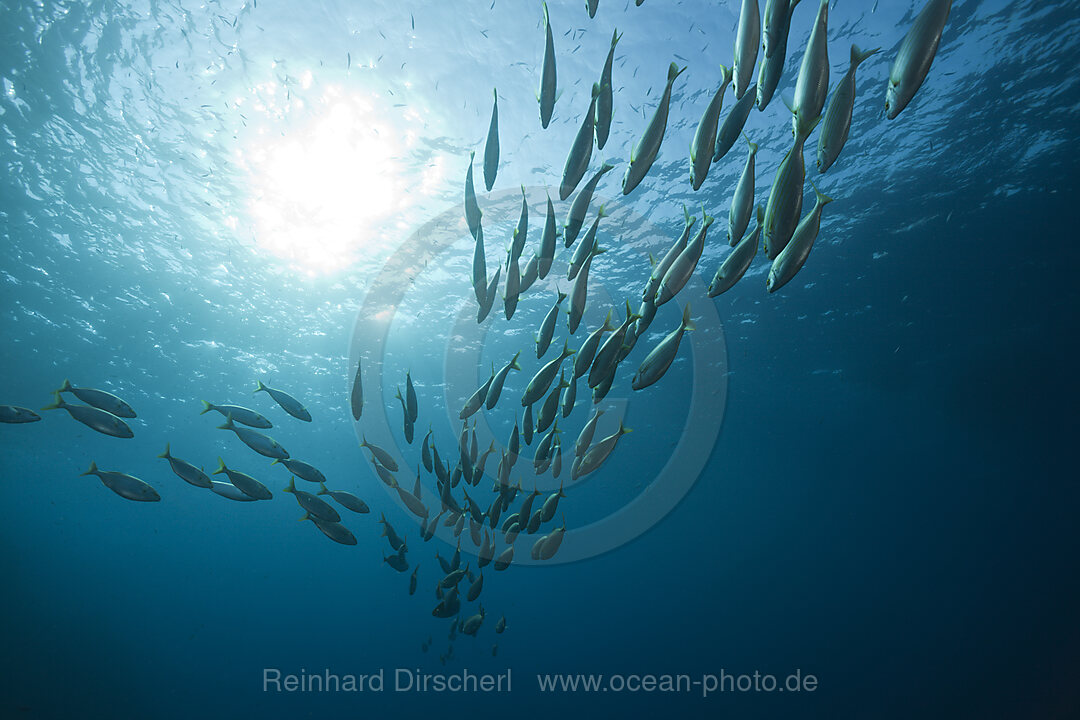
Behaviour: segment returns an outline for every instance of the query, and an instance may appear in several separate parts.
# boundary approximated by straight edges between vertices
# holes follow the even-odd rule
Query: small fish
[[[338,503],[347,509],[360,514],[368,514],[370,510],[369,506],[360,498],[346,491],[330,491],[323,483],[320,490],[316,495],[328,495]]]
[[[104,485],[118,495],[129,500],[144,502],[153,502],[160,501],[160,496],[152,486],[136,477],[120,472],[99,470],[95,462],[91,462],[90,468],[80,476],[93,475],[98,477]]]
[[[474,187],[473,174],[473,164],[475,156],[475,152],[470,152],[470,163],[466,175],[464,195],[464,200],[465,216],[470,233],[475,239],[480,231],[481,223],[482,213],[478,206]]]
[[[522,251],[527,240],[528,222],[529,213],[525,186],[521,185],[522,197],[522,204],[518,223],[512,235],[512,241],[510,251],[510,258],[516,261],[520,258]]]
[[[415,426],[413,421],[409,414],[406,398],[401,394],[400,385],[396,389],[395,398],[399,400],[403,415],[403,430],[406,442],[410,444],[413,443]]]
[[[494,408],[500,396],[506,378],[510,370],[514,370],[521,371],[522,368],[518,362],[520,351],[514,354],[514,357],[495,374],[488,387],[485,397],[486,407],[490,410]]]
[[[561,546],[566,530],[565,519],[563,525],[549,534],[539,550],[539,560],[548,560],[552,558]]]
[[[474,236],[475,240],[472,270],[472,278],[474,294],[481,308],[487,307],[489,311],[494,299],[494,292],[489,292],[487,284],[486,259],[482,226],[478,225]]]
[[[407,371],[406,382],[406,402],[407,414],[413,424],[417,420],[418,412],[417,398],[411,377],[411,371]]]
[[[561,200],[566,200],[575,189],[587,170],[591,156],[594,134],[594,123],[596,102],[600,92],[599,84],[594,84],[592,88],[590,103],[566,160],[560,184],[559,196]]]
[[[735,51],[733,67],[733,87],[736,100],[742,99],[749,91],[761,39],[761,20],[757,0],[743,0],[741,7],[735,45]]]
[[[717,163],[731,149],[742,132],[751,110],[754,105],[756,85],[751,85],[746,92],[734,105],[719,128],[713,155],[713,163]]]
[[[682,337],[686,331],[696,329],[690,317],[690,307],[689,302],[684,308],[681,322],[678,328],[665,337],[644,359],[638,369],[632,381],[632,390],[640,390],[657,382],[667,371],[677,354]]]
[[[54,393],[54,403],[42,408],[42,411],[57,409],[65,409],[71,417],[96,431],[106,435],[121,438],[133,438],[133,430],[121,419],[105,410],[90,406],[67,404],[58,391]]]
[[[818,190],[810,181],[816,196],[815,206],[807,216],[801,220],[790,241],[774,260],[767,281],[767,289],[771,294],[789,282],[803,266],[819,232],[822,208],[834,200]]]
[[[596,217],[582,241],[578,246],[568,266],[567,279],[573,281],[587,260],[597,248],[598,243],[596,237],[600,220],[607,215],[603,205],[598,210]]]
[[[554,332],[560,309],[560,305],[568,295],[557,290],[557,299],[548,312],[543,320],[538,333],[536,341],[536,355],[538,359],[542,358],[550,345]],[[517,356],[515,355],[515,365]],[[493,405],[489,405],[490,410]]]
[[[748,226],[753,213],[755,185],[755,162],[758,146],[747,138],[749,149],[747,158],[741,175],[734,192],[729,213],[728,244],[732,247],[736,246],[742,238]]]
[[[73,387],[66,378],[61,388],[55,392],[61,393],[66,392],[71,393],[82,402],[121,418],[136,418],[136,414],[129,404],[112,394],[105,391],[89,388]]]
[[[10,405],[0,405],[0,422],[14,424],[18,424],[34,422],[41,420],[41,416],[27,408]]]
[[[558,415],[559,403],[562,389],[568,385],[565,380],[564,372],[561,372],[559,381],[551,391],[545,400],[542,404],[537,416],[536,431],[543,433],[549,428]]]
[[[480,306],[478,310],[477,322],[482,323],[492,309],[494,301],[497,296],[497,288],[500,276],[501,268],[501,264],[497,269],[489,284],[484,291],[484,300],[480,301]]]
[[[666,85],[662,96],[645,132],[632,151],[629,165],[623,179],[622,190],[623,195],[629,194],[644,178],[656,158],[659,151],[666,128],[673,82],[686,69],[685,65],[681,70],[673,61],[669,67]]]
[[[594,241],[591,251],[576,274],[569,295],[568,328],[571,334],[576,332],[584,313],[587,304],[588,284],[592,261],[598,255],[606,251]],[[586,247],[583,241],[579,248]]]
[[[362,415],[363,405],[363,390],[361,372],[361,367],[362,363],[358,361],[357,367],[352,386],[350,396],[350,404],[352,415],[355,420],[359,421]],[[243,422],[238,417],[237,422]],[[266,427],[270,427],[268,420]],[[207,409],[210,409],[208,404]]]
[[[589,181],[585,184],[575,197],[568,212],[564,227],[564,243],[567,248],[571,247],[578,235],[587,215],[588,208],[597,185],[601,178],[616,166],[605,162]]]
[[[311,422],[312,418],[308,411],[301,402],[289,394],[281,390],[271,388],[259,381],[258,386],[254,393],[262,391],[268,393],[274,401],[278,403],[288,414],[302,421]]]
[[[406,559],[404,547],[395,554],[388,556],[383,556],[384,561],[392,568],[398,572],[404,572],[408,570],[408,563]]]
[[[765,59],[771,58],[785,47],[790,25],[791,10],[798,4],[799,0],[766,0],[764,14],[762,42]]]
[[[159,458],[167,459],[173,472],[179,477],[194,486],[204,488],[212,488],[212,480],[199,468],[184,460],[171,456],[170,451],[170,444],[167,443],[165,451],[157,456]]]
[[[683,207],[684,217],[684,227],[680,236],[667,251],[661,261],[653,264],[649,280],[643,293],[643,300],[654,300],[661,282],[671,265],[687,246],[691,230],[696,221],[696,217],[691,216],[684,203]]]
[[[325,483],[326,479],[323,473],[309,463],[291,458],[276,459],[270,464],[283,464],[291,473],[304,480],[314,483]]]
[[[613,59],[616,46],[621,36],[616,29],[613,33],[608,53],[599,83],[601,92],[596,104],[596,134],[597,148],[602,150],[606,143],[609,135],[612,116],[612,79],[611,81]]]
[[[544,1],[543,8],[546,39],[540,87],[537,97],[540,108],[540,117],[545,130],[549,125],[557,98],[556,83],[556,61],[549,15],[547,5]]]
[[[523,417],[522,430],[522,437],[525,441],[526,445],[531,445],[534,433],[535,425],[533,420],[532,405],[526,407]]]
[[[760,204],[757,209],[757,226],[753,232],[738,243],[718,269],[708,289],[708,297],[715,297],[731,288],[745,274],[756,254],[764,218],[764,212]]]
[[[824,107],[829,87],[829,62],[827,50],[827,33],[829,0],[820,0],[818,12],[805,50],[796,83],[793,105],[793,133],[797,132],[798,128],[819,117]]]
[[[699,189],[703,183],[711,166],[716,138],[720,112],[722,108],[723,97],[731,77],[731,71],[721,64],[721,83],[703,114],[690,147],[691,170],[690,175],[692,187],[695,191]]]
[[[560,487],[557,493],[552,493],[545,501],[540,511],[540,518],[542,522],[548,522],[553,518],[558,506],[559,500],[566,497],[563,491],[563,487],[560,483]]]
[[[834,89],[823,119],[819,139],[817,153],[817,168],[820,173],[827,171],[837,159],[848,138],[852,120],[855,97],[855,78],[857,66],[880,51],[880,47],[865,52],[853,44],[850,51],[850,67]]]
[[[928,0],[902,42],[890,71],[885,105],[887,119],[895,119],[908,104],[923,84],[936,55],[945,24],[951,10],[952,0]]]
[[[558,357],[550,361],[541,368],[529,382],[521,402],[523,407],[532,405],[546,393],[559,369],[564,359],[574,354],[575,351],[569,349],[564,341],[564,348]]]
[[[396,483],[396,479],[390,471],[378,462],[378,460],[373,458],[371,462],[378,476],[383,483],[389,487],[393,487]]]
[[[764,246],[769,260],[774,260],[789,241],[799,221],[802,208],[805,176],[804,145],[807,138],[821,118],[817,118],[808,124],[800,127],[792,147],[781,161],[772,185],[766,206],[763,228]]]
[[[514,551],[513,545],[509,545],[494,561],[493,566],[496,571],[501,571],[507,569],[512,564]]]
[[[242,502],[254,502],[256,499],[248,495],[235,486],[228,482],[212,481],[211,491],[221,496],[231,500]]]
[[[419,564],[417,564],[414,568],[412,573],[410,577],[409,588],[409,596],[414,595],[416,591],[418,583],[417,572],[418,572]],[[426,652],[427,645],[424,645],[424,649]]]
[[[466,619],[462,625],[461,632],[464,634],[471,636],[476,636],[484,617],[484,611],[481,605],[478,613]]]
[[[695,237],[674,260],[662,279],[656,295],[656,305],[660,306],[674,297],[687,283],[695,270],[703,250],[707,232],[714,219],[705,212],[703,207],[703,224]]]
[[[604,333],[613,331],[614,327],[610,323],[612,314],[609,310],[603,324],[591,333],[582,344],[575,356],[573,377],[575,380],[585,374],[592,365],[597,349]]]
[[[481,571],[476,580],[470,585],[465,598],[470,602],[475,601],[479,596],[483,587],[483,576]]]
[[[544,231],[542,235],[540,251],[538,255],[538,275],[541,279],[546,277],[553,261],[558,233],[556,227],[556,219],[553,204],[548,192],[547,201],[547,211]]]
[[[433,472],[433,463],[431,451],[431,440],[432,430],[430,429],[423,441],[421,455],[423,464],[425,468],[429,473]]]
[[[785,65],[790,21],[794,11],[800,0],[792,0],[789,5],[787,0],[767,0],[765,15],[765,33],[763,37],[766,58],[760,63],[757,85],[756,102],[759,111],[763,111],[770,102],[778,88]],[[775,44],[770,47],[768,39],[770,32],[770,7],[776,8],[778,21],[771,26]]]
[[[294,478],[290,477],[290,482],[283,492],[293,494],[299,505],[310,515],[327,522],[340,522],[340,516],[335,509],[323,500],[315,495],[296,488]]]
[[[505,631],[506,625],[506,621],[505,616],[502,616],[496,625],[495,630],[496,634],[501,634]]]
[[[384,514],[381,514],[379,522],[383,527],[381,535],[387,538],[388,542],[394,550],[400,552],[406,545],[405,540],[399,536],[386,519]]]
[[[588,448],[591,443],[595,430],[596,424],[605,411],[601,409],[595,409],[593,414],[582,429],[575,443],[574,453],[576,458],[583,457]]]
[[[593,446],[589,448],[574,469],[572,473],[572,479],[576,480],[598,469],[614,450],[620,437],[625,434],[631,432],[620,422],[619,430],[614,434],[603,439]]]
[[[570,415],[574,407],[576,400],[576,389],[577,385],[576,378],[571,377],[571,380],[565,383],[560,403],[562,417],[565,418]]]
[[[320,531],[328,538],[340,544],[352,546],[358,544],[355,536],[343,525],[338,521],[331,521],[325,520],[307,511],[300,521],[311,520]]]
[[[392,487],[396,490],[401,501],[411,513],[422,519],[426,519],[429,515],[429,511],[419,498],[412,493],[404,489],[395,482]]]
[[[511,319],[517,307],[520,290],[520,269],[517,259],[513,258],[511,252],[511,257],[508,257],[506,282],[504,298],[504,313],[507,320]]]
[[[362,436],[362,440],[360,446],[368,449],[379,463],[388,469],[395,472],[399,470],[398,465],[392,456],[386,451],[380,447],[366,441],[366,436]]]
[[[497,91],[493,90],[494,101],[485,148],[483,168],[486,189],[490,192],[495,182],[499,161],[499,136]]]
[[[539,257],[533,253],[520,275],[519,286],[518,292],[519,298],[534,284],[538,277],[539,271]]]
[[[495,371],[493,366],[491,374],[488,380],[479,387],[466,402],[459,414],[459,419],[466,419],[475,413],[484,405],[488,391],[494,380],[495,376]]]

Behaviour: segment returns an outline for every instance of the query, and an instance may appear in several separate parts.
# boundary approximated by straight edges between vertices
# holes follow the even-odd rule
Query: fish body
[[[201,469],[186,461],[172,456],[170,452],[170,445],[167,443],[165,451],[157,456],[159,458],[167,459],[173,472],[179,477],[194,486],[204,488],[212,488],[212,480]]]
[[[733,70],[733,87],[736,100],[742,99],[749,90],[761,40],[761,19],[757,0],[743,0],[741,7],[738,27],[736,37]]]
[[[500,148],[499,141],[498,106],[497,90],[493,90],[494,101],[485,148],[484,159],[484,176],[486,189],[490,192],[495,182],[499,161]]]
[[[686,304],[679,327],[667,336],[648,354],[639,367],[632,381],[632,390],[640,390],[657,382],[667,371],[677,354],[681,339],[687,330],[694,330],[695,326],[690,317],[690,305]]]
[[[729,213],[728,241],[730,247],[735,247],[742,238],[749,224],[753,212],[755,185],[755,161],[758,145],[747,140],[749,147],[748,156],[734,192]]]
[[[600,92],[599,84],[594,84],[592,89],[589,107],[576,136],[565,163],[561,181],[559,194],[560,200],[566,200],[575,189],[587,170],[590,159],[594,136],[594,122],[596,102]]]
[[[309,412],[301,402],[287,392],[269,387],[259,381],[257,389],[253,392],[265,392],[289,414],[295,418],[305,422],[311,422],[312,418]]]
[[[133,418],[137,417],[135,412],[129,404],[113,394],[102,390],[72,386],[66,378],[63,385],[57,392],[67,392],[71,393],[82,402],[121,418]]]
[[[790,241],[774,260],[767,281],[767,290],[771,293],[777,291],[791,280],[804,265],[819,232],[822,208],[834,200],[814,187],[816,198],[815,206],[807,216],[801,220]]]
[[[763,221],[763,210],[759,204],[757,213],[758,223],[754,231],[738,243],[721,265],[708,288],[708,297],[715,297],[731,288],[745,274],[756,254]]]
[[[612,116],[612,66],[616,45],[621,36],[616,29],[613,34],[605,64],[600,78],[601,93],[596,106],[596,134],[597,148],[602,150],[606,143],[609,135]]]
[[[781,161],[772,185],[766,206],[763,227],[764,246],[769,260],[775,259],[789,241],[800,219],[803,200],[803,187],[805,179],[804,143],[819,119],[815,119],[811,124],[800,127],[792,147]]]
[[[880,52],[880,48],[864,51],[853,44],[850,51],[850,67],[837,85],[830,99],[822,121],[817,150],[817,167],[819,172],[824,173],[834,164],[847,140],[850,132],[855,98],[855,79],[857,67],[870,57]]]
[[[616,166],[605,162],[589,181],[585,184],[575,197],[568,212],[563,231],[565,247],[570,247],[576,239],[585,220],[590,203],[596,187],[601,178]]]
[[[42,410],[63,409],[67,411],[71,417],[96,431],[109,436],[121,438],[133,438],[133,431],[123,420],[107,411],[88,405],[75,405],[67,403],[57,390],[54,394],[54,403],[43,408]]]
[[[827,33],[829,0],[820,0],[818,12],[805,50],[797,79],[792,107],[793,111],[793,135],[803,125],[819,117],[824,107],[829,87],[829,63],[827,49]]]
[[[27,408],[10,405],[0,405],[0,422],[12,424],[21,424],[40,421],[42,416]]]
[[[732,107],[718,129],[716,142],[713,155],[713,163],[718,162],[733,146],[742,132],[755,101],[756,85],[751,85],[746,92]]]
[[[264,429],[268,429],[272,428],[272,423],[266,418],[259,413],[241,406],[225,404],[221,405],[217,405],[203,401],[204,408],[200,414],[204,414],[211,411],[217,411],[223,416],[232,416],[234,422],[242,424],[253,428]]]
[[[711,166],[720,114],[722,107],[724,94],[731,78],[731,71],[721,64],[721,82],[705,110],[699,123],[690,149],[691,169],[691,183],[694,190],[698,190],[703,183]]]
[[[544,20],[546,37],[540,88],[538,96],[542,126],[545,130],[549,125],[556,99],[556,60],[549,15],[546,1],[543,5]]]
[[[671,299],[686,285],[693,273],[703,251],[707,232],[715,218],[706,214],[703,208],[703,217],[704,221],[696,236],[674,260],[662,279],[656,295],[656,305],[659,306]]]
[[[340,516],[334,508],[316,495],[296,488],[294,478],[290,477],[290,483],[283,491],[293,494],[299,505],[310,515],[327,522],[340,522]]]
[[[886,95],[886,117],[893,120],[908,105],[923,83],[935,58],[942,34],[951,9],[952,0],[929,0],[917,17],[901,44],[896,58],[890,71]]]
[[[80,475],[96,475],[104,485],[118,495],[129,500],[141,502],[153,502],[160,501],[160,496],[152,486],[138,478],[124,473],[112,471],[102,471],[97,467],[95,462],[91,462],[90,468]]]
[[[630,162],[623,179],[622,190],[623,195],[629,194],[644,178],[657,156],[665,133],[673,84],[675,80],[687,67],[680,69],[674,62],[669,65],[667,82],[660,101],[644,134],[636,145],[631,155]]]

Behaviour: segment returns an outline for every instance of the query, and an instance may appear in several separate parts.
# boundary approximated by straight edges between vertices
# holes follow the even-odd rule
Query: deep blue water
[[[0,714],[5,717],[477,717],[874,717],[1075,717],[1080,715],[1076,473],[1074,458],[1078,291],[1075,216],[1080,4],[956,0],[928,80],[898,120],[883,119],[885,78],[920,2],[834,2],[828,44],[833,82],[846,70],[850,43],[884,50],[859,68],[852,139],[819,184],[833,199],[807,264],[788,287],[768,295],[762,254],[735,288],[711,301],[703,289],[724,257],[728,204],[746,152],[741,140],[693,193],[687,148],[733,46],[739,3],[602,2],[592,21],[581,2],[550,2],[561,92],[550,128],[541,130],[536,101],[544,39],[540,5],[501,0],[462,4],[245,2],[3,3],[0,30],[2,380],[0,402],[40,409],[64,380],[117,393],[138,410],[133,439],[106,438],[53,409],[39,423],[0,426],[4,598]],[[356,446],[361,433],[401,455],[400,484],[411,487],[428,426],[444,459],[456,461],[457,413],[466,397],[519,349],[524,371],[511,373],[497,408],[478,415],[481,446],[506,444],[537,361],[532,337],[552,302],[568,253],[524,297],[509,323],[500,306],[478,327],[461,193],[471,149],[492,274],[517,221],[523,184],[531,204],[527,258],[539,242],[547,188],[555,189],[615,27],[623,34],[616,51],[612,137],[591,159],[618,164],[601,182],[588,219],[605,204],[586,317],[570,348],[628,299],[637,307],[650,264],[682,230],[682,207],[716,216],[695,280],[665,307],[619,370],[599,435],[632,427],[603,468],[570,488],[549,531],[565,520],[569,533],[553,561],[486,570],[479,636],[447,639],[452,621],[433,618],[436,560],[454,545],[418,539],[418,527]],[[251,406],[272,420],[271,436],[372,506],[372,515],[341,514],[359,544],[338,546],[316,530],[283,489],[290,475],[199,414],[201,400]],[[540,693],[537,673],[786,675],[798,671],[818,679],[813,692]],[[157,455],[169,443],[174,455],[213,470],[218,456],[270,486],[273,501],[238,504],[183,483]],[[689,69],[676,81],[661,155],[640,188],[623,198],[619,182],[674,60]],[[395,668],[431,673],[512,673],[512,693],[394,693]],[[385,691],[349,694],[263,692],[263,671],[387,675]],[[778,96],[745,127],[760,148],[756,179],[760,203],[790,142],[790,118]],[[629,380],[648,350],[676,325],[687,301],[697,322],[667,375],[651,389],[632,393]],[[92,462],[148,480],[163,497],[158,504],[129,503],[82,473]],[[379,512],[407,537],[420,588],[384,564]],[[493,192],[483,191],[482,160],[493,86],[498,87],[502,158]],[[795,10],[781,94],[791,95],[816,4]],[[421,406],[413,445],[405,443],[395,391],[410,370]],[[301,397],[315,419],[302,424],[254,389],[259,379]],[[580,381],[577,406],[563,427],[564,478],[591,399]],[[367,401],[360,424],[349,416],[350,381],[362,357]],[[512,477],[550,492],[559,484],[521,458]],[[515,554],[524,561],[536,536],[521,534]],[[487,479],[471,492],[485,507],[492,497]],[[426,500],[438,510],[433,480],[424,472]],[[462,562],[477,562],[465,530]],[[563,319],[546,362],[567,336]]]

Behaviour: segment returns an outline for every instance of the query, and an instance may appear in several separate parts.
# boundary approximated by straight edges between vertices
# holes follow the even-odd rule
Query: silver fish
[[[497,91],[493,88],[493,106],[485,148],[484,159],[484,176],[486,189],[490,192],[495,181],[499,162],[499,137]]]
[[[750,221],[754,205],[755,179],[755,161],[758,145],[752,142],[747,138],[748,148],[748,156],[733,196],[729,213],[728,244],[732,247],[736,246],[745,233]]]
[[[499,398],[506,378],[510,370],[515,370],[519,371],[522,369],[518,361],[520,351],[514,355],[512,359],[497,372],[488,389],[486,396],[486,406],[489,410],[493,409]]]
[[[54,392],[54,403],[46,406],[41,410],[63,409],[67,411],[71,417],[96,431],[106,435],[122,438],[133,438],[133,430],[122,420],[109,412],[92,406],[74,405],[67,403],[61,396],[59,392]]]
[[[204,488],[212,488],[212,480],[201,469],[196,467],[190,463],[181,459],[173,457],[170,452],[170,444],[167,443],[165,451],[157,456],[159,458],[167,459],[173,472],[179,477],[194,486]]]
[[[691,183],[694,190],[698,190],[704,181],[711,165],[716,138],[720,112],[722,108],[723,97],[731,78],[731,70],[721,64],[721,82],[703,114],[690,147],[691,171]]]
[[[542,358],[550,345],[554,332],[560,309],[561,303],[566,299],[567,295],[557,290],[557,298],[543,320],[538,333],[536,341],[536,355],[538,359]]]
[[[287,412],[291,416],[305,422],[311,422],[311,415],[301,402],[287,392],[269,387],[259,381],[258,386],[253,394],[259,392],[265,392]]]
[[[894,119],[906,107],[922,85],[934,60],[947,19],[951,10],[952,0],[929,0],[917,17],[901,44],[896,58],[890,71],[885,108],[888,119]]]
[[[755,101],[756,85],[751,85],[743,96],[739,99],[731,109],[718,130],[716,143],[712,162],[717,163],[733,146],[742,132]]]
[[[738,243],[718,269],[708,289],[708,297],[715,297],[731,288],[745,274],[756,254],[759,239],[764,218],[764,212],[760,204],[757,209],[757,226],[753,232]]]
[[[696,329],[690,317],[690,307],[689,302],[684,308],[681,322],[678,328],[665,337],[646,357],[640,365],[632,381],[632,390],[640,390],[655,383],[664,375],[676,356],[683,334],[688,330]]]
[[[471,235],[475,238],[481,225],[482,213],[478,206],[474,187],[473,176],[473,164],[475,156],[475,152],[470,152],[470,161],[466,176],[464,195],[464,204],[466,221]]]
[[[623,196],[629,194],[644,178],[656,158],[660,148],[667,124],[672,87],[675,80],[687,67],[680,69],[673,61],[669,67],[665,88],[654,114],[643,135],[632,151],[629,165],[623,178],[622,189]]]
[[[543,8],[546,38],[540,89],[537,97],[540,107],[540,115],[543,129],[548,128],[556,100],[556,61],[549,15],[547,5],[544,1]]]
[[[55,392],[67,392],[71,393],[82,402],[121,418],[134,418],[138,416],[130,405],[112,393],[96,389],[79,387],[73,387],[66,378],[61,388]]]
[[[764,245],[768,259],[773,260],[783,249],[790,239],[798,223],[802,209],[805,168],[803,147],[807,138],[821,118],[817,118],[807,125],[801,126],[797,132],[793,146],[781,161],[772,185],[766,207],[763,228]]]
[[[741,8],[735,46],[733,69],[733,86],[736,100],[742,99],[748,91],[752,80],[754,67],[756,63],[761,37],[761,19],[757,0],[743,0]]]
[[[608,53],[600,79],[601,93],[596,105],[596,137],[598,149],[603,149],[609,135],[612,116],[612,82],[611,78],[613,58],[616,46],[621,36],[616,29],[613,33]]]
[[[538,254],[538,275],[541,279],[546,277],[553,261],[558,233],[556,226],[556,220],[554,208],[549,193],[547,199],[547,211],[544,231],[541,238],[540,250]]]
[[[820,116],[825,104],[829,87],[829,64],[827,48],[827,35],[829,0],[820,0],[818,12],[805,50],[797,79],[792,107],[793,113],[793,134],[809,121]]]
[[[576,136],[565,163],[561,181],[559,194],[560,200],[566,200],[574,190],[587,170],[591,156],[594,134],[594,118],[596,102],[600,92],[599,84],[593,84],[589,107]]]
[[[136,477],[120,472],[99,470],[95,462],[91,462],[90,468],[80,475],[96,475],[104,485],[118,495],[129,500],[144,502],[153,502],[160,501],[160,496],[152,486]]]
[[[834,199],[821,193],[811,181],[816,197],[815,207],[799,224],[789,243],[773,262],[767,281],[767,288],[770,293],[775,292],[789,282],[803,266],[819,233],[822,208]]]
[[[831,167],[838,157],[848,138],[852,120],[855,97],[855,79],[857,67],[870,57],[880,52],[880,48],[863,51],[855,44],[851,45],[849,69],[838,83],[832,94],[822,122],[817,151],[817,167],[819,172],[823,173]]]
[[[703,223],[695,237],[674,260],[662,279],[656,295],[656,305],[660,306],[674,297],[685,285],[693,274],[703,250],[707,232],[714,220],[713,216],[708,216],[703,207]]]
[[[585,184],[575,197],[568,212],[563,231],[565,247],[570,247],[575,241],[587,215],[588,208],[597,185],[601,178],[616,166],[605,162],[589,181]]]

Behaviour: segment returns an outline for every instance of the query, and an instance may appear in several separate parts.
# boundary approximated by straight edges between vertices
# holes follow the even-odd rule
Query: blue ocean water
[[[769,295],[762,254],[735,288],[711,301],[704,288],[726,254],[727,208],[746,153],[742,140],[692,192],[688,147],[733,47],[740,3],[602,1],[593,20],[581,2],[549,2],[561,92],[550,128],[541,130],[536,96],[544,47],[543,10],[535,3],[40,2],[0,4],[2,360],[0,403],[42,408],[64,381],[114,392],[137,409],[133,439],[106,438],[53,409],[39,423],[0,426],[4,600],[0,712],[4,717],[469,716],[877,717],[1074,717],[1080,715],[1076,475],[1072,459],[1079,251],[1074,240],[1080,3],[956,0],[927,82],[896,121],[883,118],[888,69],[922,2],[833,2],[828,23],[832,82],[847,69],[850,43],[883,49],[859,68],[852,135],[836,165],[819,179],[807,144],[808,176],[833,198],[808,263],[788,287]],[[628,298],[636,309],[650,265],[682,230],[684,210],[716,216],[695,280],[658,317],[623,364],[605,406],[632,429],[601,470],[569,488],[549,531],[566,520],[567,538],[553,562],[486,569],[478,637],[448,637],[452,621],[431,617],[446,540],[420,541],[418,527],[357,446],[359,433],[400,454],[400,483],[410,489],[428,427],[444,460],[457,461],[458,410],[471,392],[520,349],[523,371],[511,373],[498,406],[477,416],[481,446],[503,447],[523,411],[518,400],[536,369],[533,335],[565,280],[567,249],[506,321],[501,300],[478,327],[461,194],[471,150],[492,275],[517,224],[523,185],[530,205],[528,256],[539,242],[548,188],[554,189],[617,27],[612,137],[589,165],[617,164],[599,184],[588,222],[604,206],[586,316],[571,349]],[[373,514],[343,517],[359,543],[339,546],[318,532],[282,490],[290,476],[199,413],[202,400],[251,406],[273,421],[272,437],[372,506]],[[235,503],[184,483],[157,456],[165,447],[210,472],[219,457],[272,488],[272,502]],[[661,155],[640,188],[624,198],[619,182],[674,62],[689,68],[675,83]],[[791,140],[790,117],[779,96],[745,126],[759,150],[756,180],[760,203]],[[512,675],[510,693],[394,691],[396,671]],[[666,376],[647,391],[631,392],[630,377],[649,349],[674,328],[687,301],[697,322]],[[265,672],[386,676],[383,692],[279,692],[263,685]],[[813,674],[814,690],[701,692],[703,677]],[[82,473],[92,462],[148,480],[163,496],[158,504],[129,503]],[[808,0],[794,12],[781,93],[790,97],[815,10]],[[420,589],[385,564],[379,513],[407,537]],[[493,192],[484,192],[482,162],[494,87],[498,89],[501,160]],[[700,683],[685,692],[628,692],[610,679],[681,674]],[[537,674],[603,674],[608,691],[542,692]],[[396,392],[410,371],[421,407],[413,444],[405,442]],[[259,379],[302,398],[314,420],[301,424],[254,387]],[[579,381],[578,406],[562,426],[565,475],[591,399]],[[353,423],[348,394],[358,360],[364,369],[365,415]],[[512,476],[551,493],[559,484],[521,459]],[[472,493],[485,508],[493,496],[485,480]],[[535,536],[521,535],[515,553],[525,561]],[[438,510],[433,480],[423,473],[428,505]],[[465,529],[462,562],[477,563]],[[551,352],[568,337],[563,319]]]

